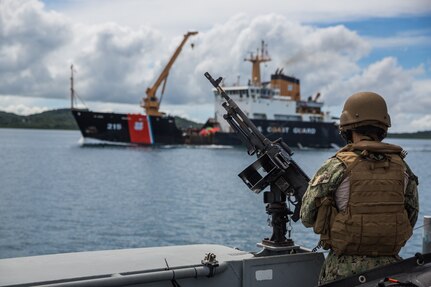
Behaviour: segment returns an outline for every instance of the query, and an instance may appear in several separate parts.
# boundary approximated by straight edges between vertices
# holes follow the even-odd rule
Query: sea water
[[[244,148],[171,146],[165,147],[107,146],[88,146],[80,144],[80,132],[74,131],[0,129],[0,258],[83,251],[207,243],[220,244],[248,251],[259,251],[255,244],[272,234],[261,195],[251,192],[237,175],[256,159],[248,156]],[[414,234],[402,251],[401,256],[408,257],[422,250],[423,215],[431,215],[430,192],[431,140],[412,140],[390,139],[387,141],[403,146],[408,152],[407,161],[419,178],[420,213]],[[307,174],[311,177],[325,160],[334,154],[335,150],[311,150],[295,150],[294,158]],[[292,237],[296,244],[312,249],[319,239],[311,229],[304,228],[301,223],[292,223]]]

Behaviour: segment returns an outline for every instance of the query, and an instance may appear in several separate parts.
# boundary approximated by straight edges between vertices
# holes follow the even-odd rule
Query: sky
[[[385,0],[375,1],[340,0],[318,1],[308,0],[258,1],[254,0],[218,1],[182,0],[0,0],[0,110],[26,115],[56,108],[70,107],[70,65],[74,65],[75,91],[90,110],[129,113],[143,112],[139,105],[146,89],[153,84],[187,31],[198,31],[199,34],[189,39],[170,71],[161,106],[162,111],[201,122],[214,115],[214,100],[211,87],[203,75],[208,70],[214,77],[223,76],[226,84],[240,82],[245,85],[251,77],[251,65],[243,59],[259,48],[262,40],[267,44],[271,61],[261,67],[263,81],[267,80],[277,68],[283,68],[285,74],[301,79],[301,92],[304,99],[319,92],[327,110],[338,117],[347,97],[358,91],[375,91],[386,99],[392,121],[391,132],[431,131],[431,0]]]

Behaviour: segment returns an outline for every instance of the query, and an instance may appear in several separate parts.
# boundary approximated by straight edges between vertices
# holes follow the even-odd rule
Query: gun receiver
[[[248,187],[255,193],[259,193],[269,186],[270,190],[264,192],[264,202],[266,205],[266,211],[271,217],[271,223],[273,230],[271,238],[265,238],[262,242],[262,246],[281,247],[292,246],[293,242],[290,238],[290,231],[288,240],[286,237],[287,230],[286,225],[289,220],[298,221],[302,198],[308,186],[309,178],[291,157],[294,154],[287,144],[283,142],[281,138],[273,142],[264,136],[238,106],[226,93],[220,86],[223,77],[214,80],[210,74],[206,71],[205,76],[217,90],[218,92],[225,100],[222,105],[227,112],[223,117],[237,134],[247,149],[248,154],[252,155],[256,154],[257,160],[241,172],[239,176]],[[286,201],[294,206],[293,213],[287,206]]]

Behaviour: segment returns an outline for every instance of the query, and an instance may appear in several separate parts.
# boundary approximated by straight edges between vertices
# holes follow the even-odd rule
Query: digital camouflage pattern
[[[314,224],[316,219],[317,213],[316,199],[325,197],[331,194],[333,195],[342,181],[345,168],[342,162],[334,157],[326,161],[310,181],[308,188],[303,197],[300,213],[302,224],[307,227],[312,227]]]
[[[380,256],[376,257],[360,256],[344,255],[338,256],[331,250],[327,256],[321,269],[320,276],[320,280],[319,284],[323,284],[335,280],[347,277],[355,274],[359,274],[368,270],[381,266],[393,263],[398,261],[402,259],[397,256]]]
[[[336,158],[332,157],[325,162],[310,181],[309,187],[303,197],[300,215],[303,224],[307,227],[312,227],[315,222],[317,214],[316,200],[334,194],[343,179],[345,168],[344,164]],[[320,280],[321,284],[334,280],[339,279],[371,269],[380,266],[392,263],[401,259],[397,256],[381,256],[377,257],[363,256],[350,256],[346,255],[338,256],[332,251],[330,251],[321,269]],[[405,205],[411,225],[414,226],[417,220],[419,208],[417,188],[417,178],[406,164],[407,171],[409,178],[405,194]]]

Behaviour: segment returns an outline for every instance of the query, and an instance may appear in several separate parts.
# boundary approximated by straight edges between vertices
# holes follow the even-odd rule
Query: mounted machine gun
[[[166,84],[170,69],[178,56],[189,37],[198,34],[198,32],[188,32],[184,37],[182,41],[173,54],[168,63],[163,70],[156,81],[151,87],[147,88],[146,92],[147,96],[143,100],[141,103],[141,107],[145,109],[147,115],[152,116],[160,116],[163,114],[159,110],[160,103],[163,96]],[[160,99],[157,98],[156,94],[159,86],[163,83]]]
[[[293,153],[287,144],[280,139],[273,142],[264,136],[238,106],[226,93],[219,85],[222,80],[221,76],[215,81],[208,72],[204,75],[217,90],[220,95],[226,100],[222,105],[227,112],[223,117],[237,134],[247,149],[249,155],[257,155],[258,159],[252,164],[241,172],[239,176],[248,187],[255,193],[259,193],[269,186],[270,190],[264,192],[264,199],[267,214],[271,216],[271,225],[273,229],[272,237],[264,239],[260,245],[266,250],[278,252],[292,249],[294,245],[290,237],[290,229],[286,239],[287,228],[286,225],[291,220],[298,221],[302,198],[308,186],[309,178],[296,163],[291,157]],[[293,211],[288,208],[287,202],[295,207]]]

